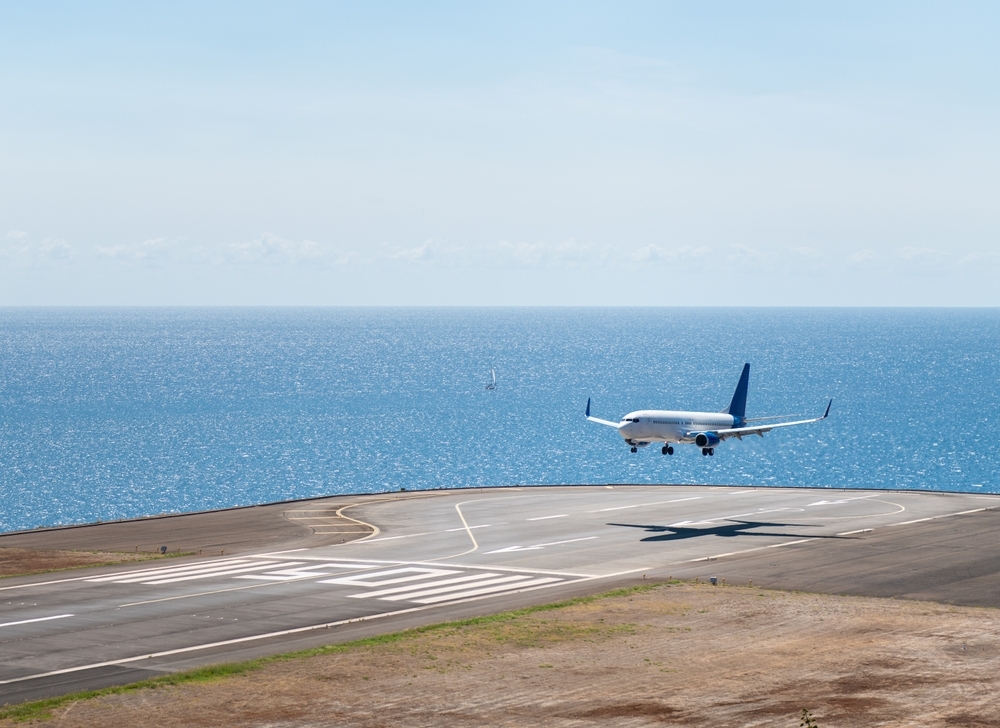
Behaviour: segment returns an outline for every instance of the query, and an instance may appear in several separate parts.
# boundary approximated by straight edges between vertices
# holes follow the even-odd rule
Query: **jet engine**
[[[695,443],[698,447],[705,448],[713,447],[719,444],[720,439],[716,434],[709,432],[705,432],[703,433],[698,433],[695,439]]]

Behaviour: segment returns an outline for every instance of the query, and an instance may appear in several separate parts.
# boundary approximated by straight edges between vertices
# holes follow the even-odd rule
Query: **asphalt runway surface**
[[[198,665],[251,658],[567,598],[651,580],[696,578],[820,592],[923,599],[969,605],[1000,607],[1000,495],[693,486],[572,486],[443,491],[337,498],[0,536],[0,546],[121,550],[158,543],[201,555],[0,580],[0,704],[129,682]]]

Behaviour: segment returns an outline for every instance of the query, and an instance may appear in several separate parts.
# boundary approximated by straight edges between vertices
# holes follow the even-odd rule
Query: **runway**
[[[232,533],[201,534],[182,519],[211,531],[211,514],[0,537],[0,546],[103,548],[108,539],[127,543],[144,534],[153,543],[181,533],[185,550],[202,550],[202,556],[0,580],[0,704],[126,682],[202,664],[243,659],[596,592],[649,579],[713,577],[730,582],[838,593],[898,596],[1000,607],[1000,547],[996,542],[1000,495],[694,486],[573,486],[444,491],[327,499],[216,514]]]

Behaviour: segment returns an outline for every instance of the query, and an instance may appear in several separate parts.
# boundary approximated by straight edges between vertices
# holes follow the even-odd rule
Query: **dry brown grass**
[[[161,558],[160,554],[138,552],[132,553],[16,548],[0,548],[0,577],[6,577],[40,573],[92,566],[105,565]]]
[[[821,726],[1000,726],[996,696],[1000,691],[1000,615],[999,611],[913,602],[765,591],[749,588],[683,584],[499,620],[411,633],[403,638],[316,657],[269,663],[260,670],[222,680],[143,690],[79,701],[55,710],[51,726],[143,725],[148,726],[585,726],[798,726],[802,708],[808,708]]]

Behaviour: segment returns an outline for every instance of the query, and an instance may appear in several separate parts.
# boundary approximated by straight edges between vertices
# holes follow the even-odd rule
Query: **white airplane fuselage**
[[[738,384],[728,407],[720,412],[701,412],[674,410],[639,410],[631,412],[617,422],[599,418],[591,415],[591,401],[588,397],[585,413],[586,419],[608,427],[615,428],[634,453],[653,442],[663,443],[662,452],[666,455],[673,455],[672,443],[692,443],[701,449],[702,455],[714,455],[715,446],[730,438],[741,440],[748,435],[762,435],[773,430],[825,420],[829,414],[832,400],[828,403],[825,413],[821,416],[802,420],[775,422],[792,416],[782,415],[770,417],[761,417],[749,420],[745,418],[750,366],[745,363]]]
[[[628,444],[641,447],[646,446],[653,442],[672,443],[695,443],[697,432],[721,430],[740,426],[740,420],[730,414],[699,412],[660,410],[640,410],[628,414],[623,417],[617,431]]]

